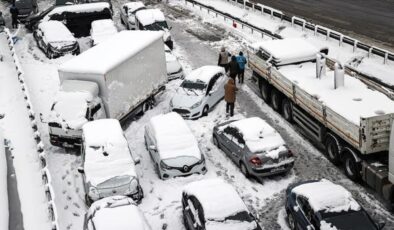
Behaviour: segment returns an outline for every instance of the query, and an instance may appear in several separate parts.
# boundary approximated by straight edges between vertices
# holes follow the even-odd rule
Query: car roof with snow
[[[185,81],[186,80],[194,82],[199,82],[197,81],[203,82],[206,84],[210,83],[209,82],[213,77],[215,75],[219,73],[225,73],[223,67],[211,65],[206,65],[208,66],[203,66],[192,71],[185,77]]]
[[[112,19],[102,19],[100,20],[96,20],[92,22],[91,27],[91,34],[93,41],[95,45],[102,42],[106,40],[112,36],[118,33],[118,31]]]
[[[156,22],[166,21],[163,13],[160,9],[144,9],[146,10],[141,10],[136,13],[136,17],[142,25],[147,26],[145,25],[150,25]]]
[[[172,159],[183,156],[187,156],[196,158],[201,160],[201,153],[198,144],[197,140],[184,120],[179,114],[174,112],[170,112],[170,113],[158,115],[152,118],[151,119],[149,125],[156,141],[158,151],[162,159]]]
[[[128,12],[134,12],[134,11],[142,8],[146,8],[145,7],[144,3],[140,1],[135,1],[137,2],[129,2],[122,5],[125,6],[128,8]]]
[[[304,183],[294,187],[291,191],[298,196],[305,197],[308,201],[312,209],[316,212],[333,212],[352,211],[357,211],[361,209],[360,205],[355,201],[350,192],[343,187],[325,179],[321,179],[323,180],[317,181]]]
[[[205,219],[223,220],[225,218],[244,211],[249,212],[245,204],[236,191],[231,185],[225,182],[221,179],[203,179],[203,180],[192,182],[185,186],[183,192],[189,195],[195,196],[199,201],[203,208]]]
[[[118,120],[114,119],[101,119],[86,123],[82,126],[85,154],[85,158],[84,167],[86,179],[89,182],[94,186],[114,177],[118,177],[122,176],[127,177],[137,177],[134,164],[127,141],[124,136],[123,131]]]
[[[117,229],[118,230],[128,229],[137,230],[151,230],[151,228],[147,222],[146,218],[136,204],[131,198],[124,196],[112,196],[110,197],[104,198],[93,203],[89,209],[87,214],[87,218],[91,219],[94,223],[94,229],[99,230]]]
[[[62,22],[58,21],[44,21],[40,23],[39,23],[38,27],[44,34],[45,39],[48,43],[65,42],[76,42],[75,38],[65,25]]]
[[[95,3],[88,3],[71,5],[59,6],[56,7],[52,10],[45,16],[43,20],[46,21],[50,18],[49,17],[55,14],[61,14],[64,12],[84,13],[97,12],[103,11],[105,9],[110,9],[110,4],[107,2],[97,2]]]
[[[87,72],[93,74],[104,74],[124,61],[138,53],[145,48],[158,40],[162,40],[163,32],[161,31],[121,31],[105,41],[93,47],[68,61],[59,67],[59,71],[70,72]]]
[[[252,45],[263,50],[272,56],[275,61],[277,65],[283,65],[300,62],[308,61],[316,59],[316,54],[320,52],[320,49],[319,49],[304,39],[300,38],[284,38],[286,39],[281,39],[264,41],[256,43]]]
[[[269,155],[276,155],[281,151],[286,150],[284,141],[280,134],[265,121],[258,117],[252,117],[235,121],[227,124],[219,128],[223,130],[228,127],[234,128],[242,135],[246,145],[250,151],[254,153],[261,152],[268,152]]]

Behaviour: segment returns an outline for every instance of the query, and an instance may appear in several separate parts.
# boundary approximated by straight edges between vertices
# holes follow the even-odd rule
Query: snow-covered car
[[[291,185],[287,188],[285,206],[289,227],[293,230],[332,230],[336,229],[341,230],[379,230],[384,227],[384,223],[376,224],[358,202],[353,198],[351,193],[341,186],[324,179],[317,180],[301,182]]]
[[[170,109],[175,112],[179,113],[183,118],[190,119],[194,119],[208,114],[209,110],[213,108],[224,96],[224,86],[227,79],[224,68],[217,66],[204,66],[194,70],[186,76],[184,80],[176,91],[176,93],[170,101]]]
[[[262,177],[286,173],[294,166],[294,157],[292,152],[287,147],[279,133],[263,120],[257,117],[253,117],[234,121],[228,121],[214,127],[213,136],[213,143],[222,150],[239,166],[242,173],[246,176],[252,176],[261,179]]]
[[[139,1],[135,1],[137,2],[129,2],[122,5],[120,11],[120,19],[122,24],[125,25],[128,30],[135,30],[136,28],[135,15],[139,10],[143,10],[146,9],[146,8],[143,2]]]
[[[184,77],[182,65],[179,62],[176,56],[172,54],[171,49],[165,45],[165,51],[166,63],[168,79],[171,80],[175,79],[182,78]]]
[[[183,218],[186,229],[191,230],[261,230],[261,228],[254,217],[250,212],[239,195],[231,185],[220,179],[207,179],[205,180],[195,181],[185,186],[183,190],[182,196]]]
[[[103,19],[101,20],[97,20],[92,22],[90,36],[91,34],[92,44],[93,46],[98,44],[106,40],[112,36],[118,33],[118,31],[112,19]]]
[[[153,117],[145,127],[145,145],[151,156],[151,157],[161,179],[167,179],[179,176],[187,176],[193,174],[205,174],[207,171],[205,164],[205,159],[199,148],[198,143],[185,121],[177,113],[171,112],[173,113],[163,114]]]
[[[77,170],[83,175],[84,186],[86,195],[86,202],[88,205],[97,200],[114,195],[122,195],[129,196],[134,200],[138,202],[142,199],[143,193],[135,168],[135,163],[130,150],[128,144],[118,120],[112,119],[102,119],[86,123],[83,127],[81,153],[83,162],[82,167]]]
[[[78,42],[64,24],[59,21],[47,21],[45,22],[41,22],[38,27],[33,33],[34,38],[36,39],[37,45],[46,55],[49,58],[56,58],[64,55],[69,53],[74,54],[79,54],[80,50]]]
[[[136,29],[141,30],[145,30],[162,31],[164,32],[163,36],[163,40],[166,45],[172,50],[173,48],[173,43],[170,32],[168,31],[171,29],[168,25],[164,15],[162,11],[158,9],[145,9],[143,10],[139,10],[135,15]]]
[[[134,201],[130,198],[125,196],[112,196],[97,201],[92,204],[85,216],[84,223],[84,230],[107,230],[111,229],[118,230],[152,230],[145,217]]]

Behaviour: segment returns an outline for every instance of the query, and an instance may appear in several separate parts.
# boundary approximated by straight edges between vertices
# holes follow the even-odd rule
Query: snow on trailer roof
[[[279,72],[283,74],[288,79],[296,84],[311,95],[313,95],[331,109],[356,125],[360,125],[360,119],[386,114],[394,113],[394,102],[385,95],[377,91],[369,89],[365,84],[358,79],[345,74],[345,83],[344,87],[334,89],[334,71],[327,71],[326,75],[321,77],[321,79],[316,79],[316,63],[308,62],[297,65],[291,65],[279,67]]]
[[[225,182],[221,179],[203,179],[203,180],[192,182],[186,185],[183,190],[186,194],[195,196],[201,203],[203,207],[204,213],[206,219],[223,220],[228,217],[243,211],[249,212],[245,204],[236,191],[231,185]]]
[[[135,1],[137,2],[129,2],[122,5],[127,7],[129,12],[134,12],[134,11],[145,7],[144,3],[140,1]]]
[[[154,117],[150,119],[150,124],[155,135],[157,143],[157,147],[160,155],[162,159],[171,159],[176,158],[182,156],[187,156],[194,157],[201,160],[201,153],[196,139],[192,133],[188,126],[182,117],[178,114],[174,112],[170,112],[172,113],[162,114]]]
[[[90,3],[76,4],[72,5],[58,6],[56,7],[45,16],[44,21],[49,19],[48,18],[52,15],[57,14],[61,14],[64,12],[77,12],[75,13],[83,12],[87,13],[92,12],[96,12],[101,11],[105,9],[110,9],[110,4],[107,2],[97,2],[95,3]]]
[[[356,211],[360,210],[360,206],[353,198],[350,192],[341,186],[333,183],[325,179],[323,179],[317,182],[312,182],[299,185],[292,189],[292,192],[298,195],[300,195],[308,199],[308,201],[314,211],[317,212],[321,211],[326,212],[337,212],[348,211],[352,210]]]
[[[141,10],[136,13],[136,19],[137,17],[139,21],[143,26],[154,24],[152,23],[158,22],[165,21],[165,19],[164,15],[162,11],[158,9],[147,9],[145,10]]]
[[[45,37],[49,43],[58,42],[76,42],[76,40],[72,34],[62,22],[58,21],[42,21],[38,26],[43,32]]]
[[[116,34],[107,40],[97,45],[75,57],[69,61],[63,64],[59,67],[59,71],[96,74],[105,74],[113,68],[139,52],[151,44],[158,40],[162,40],[163,32],[161,31],[123,31]]]
[[[208,66],[203,66],[192,71],[186,76],[185,80],[196,82],[199,81],[205,82],[207,84],[215,74],[222,72],[225,73],[224,70],[224,68],[219,66],[207,65]]]

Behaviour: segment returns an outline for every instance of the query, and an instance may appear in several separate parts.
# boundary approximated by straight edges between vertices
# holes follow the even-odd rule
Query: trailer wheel
[[[285,98],[282,101],[282,110],[281,112],[283,116],[288,122],[292,122],[293,120],[293,105],[291,101],[289,99]]]
[[[345,173],[351,180],[355,181],[359,181],[360,177],[361,179],[360,164],[350,152],[346,151],[344,154],[344,167]]]
[[[332,136],[334,135],[329,134],[326,139],[325,145],[325,149],[326,157],[335,165],[339,165],[341,161],[340,160],[340,151],[341,147],[339,142],[336,137]]]
[[[269,84],[265,81],[261,81],[260,87],[260,91],[262,99],[267,103],[270,101],[270,88]]]
[[[281,107],[282,99],[282,97],[279,91],[275,89],[272,89],[271,92],[271,102],[272,108],[276,111],[280,111]]]

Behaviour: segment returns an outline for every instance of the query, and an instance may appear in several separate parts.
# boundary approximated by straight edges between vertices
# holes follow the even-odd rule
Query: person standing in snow
[[[228,70],[230,78],[232,78],[234,80],[234,84],[235,84],[236,76],[238,75],[239,71],[239,66],[237,62],[236,56],[232,56],[231,59],[230,63],[228,65]]]
[[[231,118],[234,114],[234,109],[236,97],[236,91],[238,90],[235,84],[235,80],[232,78],[230,78],[224,87],[225,91],[226,110],[227,115],[228,114],[230,113]]]
[[[18,26],[18,17],[19,11],[16,7],[15,4],[13,4],[10,9],[11,16],[12,20],[12,28],[17,28]]]
[[[225,70],[227,73],[228,67],[229,60],[228,60],[231,55],[230,53],[226,51],[225,47],[223,47],[222,46],[221,51],[219,54],[218,65],[226,69]]]
[[[240,51],[238,56],[236,58],[239,68],[238,79],[239,79],[239,83],[243,83],[244,81],[244,76],[245,66],[247,62],[246,58],[243,56],[243,52],[241,51]]]

